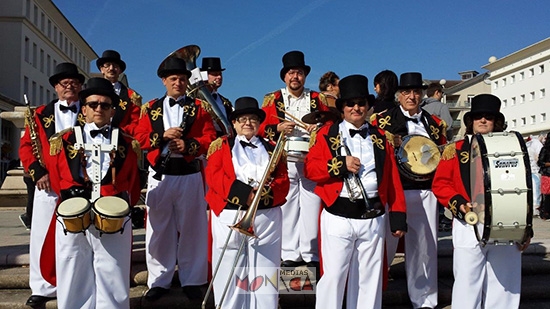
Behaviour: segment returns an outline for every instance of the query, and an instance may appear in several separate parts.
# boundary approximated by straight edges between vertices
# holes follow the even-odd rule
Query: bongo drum
[[[73,233],[77,233],[84,232],[89,226],[91,222],[90,208],[90,204],[87,199],[80,197],[74,197],[61,202],[56,211],[57,216],[61,218],[63,222],[59,221],[63,225],[65,234],[68,232]]]
[[[474,225],[474,231],[478,240],[483,247],[487,244],[502,245],[512,245],[516,243],[524,243],[531,234],[532,226],[532,180],[528,152],[522,136],[517,132],[511,132],[491,133],[483,135],[479,134],[472,136],[470,166],[470,180],[473,211],[478,217],[478,223]]]
[[[420,135],[408,135],[403,137],[401,146],[397,150],[396,155],[398,164],[398,168],[401,174],[411,180],[418,181],[425,181],[431,179],[441,158],[441,154],[437,145],[430,138]]]
[[[120,231],[122,234],[125,223],[129,220],[128,215],[130,211],[128,204],[124,199],[114,196],[108,196],[104,197],[101,197],[97,199],[92,208],[94,215],[94,226],[103,233],[110,234],[116,233]]]
[[[301,137],[292,136],[288,138],[285,144],[285,149],[290,160],[291,159],[300,160],[304,160],[309,151],[309,146],[310,138],[305,136]]]

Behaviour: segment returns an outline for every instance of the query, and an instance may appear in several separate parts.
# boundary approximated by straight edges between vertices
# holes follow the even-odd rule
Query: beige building
[[[36,106],[47,103],[56,97],[55,91],[48,81],[49,77],[58,63],[67,62],[74,62],[86,78],[90,78],[90,61],[99,57],[51,0],[2,0],[0,4],[0,41],[4,43],[0,49],[0,66],[2,70],[0,77],[0,111],[12,111],[16,105],[23,105],[23,94],[27,94],[32,106]],[[1,124],[0,144],[2,145],[2,161],[19,158],[18,153],[20,133],[10,121],[0,120]]]

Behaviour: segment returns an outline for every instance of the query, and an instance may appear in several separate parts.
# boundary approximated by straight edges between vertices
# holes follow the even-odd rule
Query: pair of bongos
[[[81,197],[76,197],[65,200],[59,205],[56,212],[58,219],[64,227],[64,232],[77,233],[83,233],[91,225],[92,221],[94,225],[101,233],[112,234],[123,231],[125,225],[129,220],[128,215],[130,211],[128,204],[124,199],[114,196],[99,197],[93,205],[86,199]],[[62,221],[59,220],[60,217]]]

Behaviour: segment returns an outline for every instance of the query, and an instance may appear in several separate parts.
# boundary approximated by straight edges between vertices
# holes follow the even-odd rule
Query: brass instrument
[[[348,193],[350,201],[355,203],[359,200],[363,200],[365,207],[365,212],[362,216],[362,218],[373,218],[379,215],[382,211],[381,209],[377,209],[372,206],[368,201],[368,196],[359,176],[355,174],[350,173],[347,177],[344,178],[344,182],[346,186]],[[352,156],[351,152],[349,148],[345,143],[345,138],[343,138],[340,147],[344,149],[346,156]],[[351,185],[355,184],[355,187],[359,189],[359,192],[356,192]]]
[[[233,129],[228,120],[224,115],[209,91],[206,87],[207,85],[201,80],[197,83],[196,88],[188,89],[187,96],[196,91],[205,100],[208,105],[205,109],[210,114],[212,118],[220,127],[224,131],[224,135],[234,136]],[[200,47],[196,45],[188,45],[177,50],[169,54],[160,65],[159,69],[163,68],[167,59],[174,57],[182,59],[186,62],[186,68],[190,71],[196,68],[196,60],[200,53]]]
[[[163,175],[167,165],[171,157],[172,152],[169,148],[167,153],[165,157],[164,158],[161,162],[161,164],[158,170],[153,177],[156,180],[161,181]],[[186,127],[186,123],[188,115],[188,113],[184,111],[183,117],[179,127],[180,128],[182,129],[182,132],[185,132]]]
[[[283,153],[286,140],[285,134],[280,134],[266,169],[261,179],[258,183],[258,188],[250,205],[242,219],[237,223],[229,227],[234,230],[245,235],[239,247],[236,257],[234,261],[219,302],[216,306],[216,308],[221,308],[226,295],[238,261],[248,237],[256,237],[253,228],[254,221],[261,198],[262,194],[262,189],[268,184],[268,180],[271,180],[271,175],[274,171]],[[222,251],[225,252],[229,239],[229,235]],[[206,303],[206,299],[208,295],[206,295],[203,301],[203,309]],[[213,282],[215,278],[215,273],[211,280]],[[218,264],[221,260],[222,256],[221,255]]]
[[[38,161],[42,167],[46,167],[42,156],[42,148],[41,143],[39,137],[37,133],[37,125],[34,119],[33,113],[30,107],[30,104],[27,98],[26,94],[24,94],[24,98],[25,104],[27,108],[25,115],[25,124],[29,129],[29,135],[30,135],[32,151],[34,156]]]

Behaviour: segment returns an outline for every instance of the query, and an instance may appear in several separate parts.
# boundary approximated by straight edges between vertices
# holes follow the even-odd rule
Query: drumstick
[[[307,128],[304,124],[300,123],[296,123],[296,125],[306,130],[307,130]],[[288,121],[288,119],[283,118],[279,117],[276,115],[271,115],[279,119],[280,120],[284,121]]]
[[[301,124],[301,125],[306,127],[309,125],[305,123],[296,117],[289,113],[285,111],[283,111],[285,114],[286,115],[289,117],[297,123]]]

